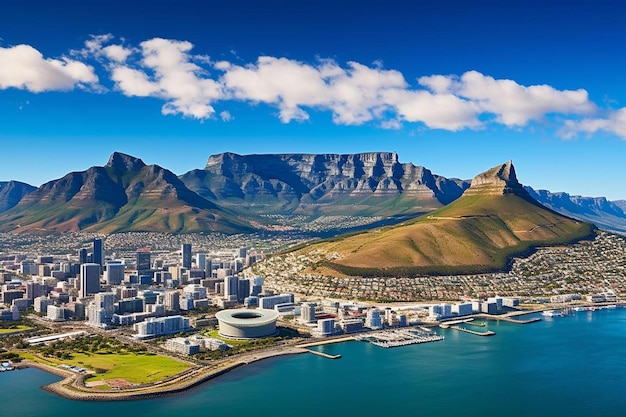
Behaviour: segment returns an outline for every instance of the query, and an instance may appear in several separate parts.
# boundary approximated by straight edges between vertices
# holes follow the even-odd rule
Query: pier
[[[487,330],[489,331],[482,332],[478,332],[464,328],[457,326],[449,326],[450,329],[452,329],[472,334],[479,336],[494,336],[496,333],[493,331]]]
[[[339,354],[335,355],[331,355],[323,352],[307,349],[305,349],[307,352],[323,357],[330,359],[337,359],[341,358],[341,355]]]

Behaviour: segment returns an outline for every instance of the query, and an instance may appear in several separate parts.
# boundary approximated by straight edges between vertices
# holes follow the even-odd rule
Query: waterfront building
[[[192,263],[192,244],[188,243],[183,243],[181,246],[181,263],[182,267],[187,269],[191,269]]]
[[[335,326],[335,319],[331,318],[326,319],[318,320],[317,325],[316,334],[323,337],[332,335],[336,333]]]
[[[168,350],[185,355],[192,355],[198,353],[200,350],[200,345],[187,339],[182,337],[168,339],[165,344],[165,348]]]
[[[134,336],[142,339],[156,337],[188,331],[191,329],[188,318],[177,315],[176,316],[157,318],[149,318],[145,321],[140,323],[136,323],[133,327],[137,334]]]
[[[473,312],[472,303],[459,303],[461,304],[456,304],[451,306],[451,312],[456,315],[461,316],[471,315]]]
[[[351,333],[363,331],[363,321],[360,319],[357,318],[353,319],[345,319],[341,320],[339,324],[341,329],[345,333]]]
[[[444,303],[440,303],[442,304],[434,305],[429,307],[429,317],[436,320],[444,318],[452,317],[452,305]]]
[[[283,294],[277,295],[259,298],[259,309],[273,309],[277,304],[294,303],[294,294]]]
[[[88,263],[80,265],[80,280],[79,297],[84,298],[97,293],[100,291],[100,265],[93,263]]]
[[[301,321],[304,323],[312,323],[316,321],[315,316],[316,304],[314,303],[303,303],[301,306]]]
[[[376,309],[371,309],[367,311],[367,313],[365,323],[365,327],[367,327],[373,330],[383,329],[382,319],[380,315],[380,312]],[[318,323],[319,325],[319,320]]]
[[[481,305],[481,311],[482,313],[491,314],[497,314],[499,310],[498,309],[498,304],[495,302],[483,302]]]

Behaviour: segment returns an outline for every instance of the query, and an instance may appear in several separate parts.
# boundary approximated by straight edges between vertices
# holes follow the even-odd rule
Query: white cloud
[[[134,52],[130,49],[126,48],[121,45],[109,45],[102,49],[106,57],[117,62],[122,63]]]
[[[560,90],[548,85],[522,85],[512,80],[495,78],[476,71],[469,71],[460,75],[431,75],[418,78],[417,85],[409,85],[400,71],[384,69],[381,60],[368,65],[352,62],[342,65],[331,59],[319,59],[313,64],[283,57],[261,56],[254,63],[242,64],[226,61],[214,62],[208,56],[193,53],[193,43],[154,37],[135,46],[126,45],[126,40],[116,41],[112,34],[92,35],[80,51],[70,51],[74,59],[47,59],[31,46],[21,45],[10,48],[0,48],[0,89],[12,87],[33,91],[64,90],[88,86],[95,91],[101,89],[94,69],[81,61],[89,59],[96,61],[108,74],[116,89],[128,97],[153,97],[163,101],[162,113],[166,115],[180,115],[197,119],[220,118],[224,121],[233,120],[232,114],[226,110],[218,114],[213,106],[224,101],[238,101],[252,105],[262,103],[277,109],[279,118],[283,123],[310,121],[312,110],[331,112],[334,124],[359,125],[370,122],[383,128],[398,129],[405,123],[418,123],[426,127],[455,131],[463,129],[482,129],[495,123],[517,129],[556,114],[563,123],[562,135],[572,137],[581,132],[609,131],[626,137],[626,112],[616,112],[606,119],[590,117],[598,110],[585,90]],[[241,62],[239,57],[230,60]]]
[[[566,139],[573,139],[581,133],[585,134],[589,136],[598,132],[602,131],[614,134],[622,139],[626,139],[626,108],[621,108],[621,109],[611,112],[607,118],[591,118],[579,120],[567,120],[562,128],[558,132],[560,136]]]
[[[241,66],[223,62],[217,63],[214,67],[224,72],[221,81],[232,97],[241,100],[276,105],[280,111],[279,118],[285,123],[294,120],[298,121],[309,120],[309,115],[302,107],[306,107],[332,111],[334,121],[339,124],[360,124],[377,118],[387,106],[382,100],[382,92],[388,88],[406,88],[406,83],[400,72],[378,69],[373,69],[354,62],[349,63],[347,69],[339,67],[334,61],[326,60],[315,66],[289,59],[263,56],[259,58],[255,65]]]
[[[81,62],[67,58],[56,59],[44,58],[42,54],[31,46],[23,44],[7,48],[0,47],[0,89],[15,88],[28,90],[35,93],[46,91],[61,90],[70,90],[77,87],[97,86],[98,79],[93,68]]]
[[[180,114],[186,117],[205,119],[213,116],[215,111],[211,103],[224,97],[222,86],[215,80],[207,76],[207,71],[192,61],[197,58],[198,62],[209,63],[207,56],[194,56],[189,53],[194,46],[188,42],[155,38],[141,43],[139,49],[126,48],[120,45],[105,45],[94,41],[95,47],[90,50],[93,55],[99,57],[104,55],[111,61],[106,65],[117,88],[124,94],[128,96],[153,97],[165,100],[161,114],[168,115]],[[132,55],[138,55],[138,60],[131,60]],[[104,38],[105,43],[112,39]]]
[[[229,111],[222,111],[221,113],[220,111],[220,116],[221,120],[225,122],[229,122],[233,120],[234,118]]]
[[[419,78],[419,83],[437,94],[450,93],[476,103],[482,112],[496,115],[496,121],[509,127],[524,126],[530,122],[539,120],[551,113],[580,115],[593,113],[597,107],[589,101],[587,92],[583,89],[573,90],[559,90],[547,85],[541,85],[523,86],[512,80],[504,79],[496,79],[476,71],[468,71],[460,77],[439,75]]]

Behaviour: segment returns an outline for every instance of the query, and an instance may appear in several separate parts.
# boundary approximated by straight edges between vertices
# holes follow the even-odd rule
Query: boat
[[[565,315],[563,311],[559,310],[547,310],[542,312],[542,315],[546,317],[564,317]]]

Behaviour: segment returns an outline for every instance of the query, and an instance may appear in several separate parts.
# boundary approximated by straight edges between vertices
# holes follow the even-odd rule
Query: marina
[[[440,336],[429,330],[424,328],[416,328],[412,329],[400,329],[389,331],[370,333],[369,334],[355,337],[357,340],[366,341],[376,346],[387,348],[403,346],[444,340],[444,336]]]

